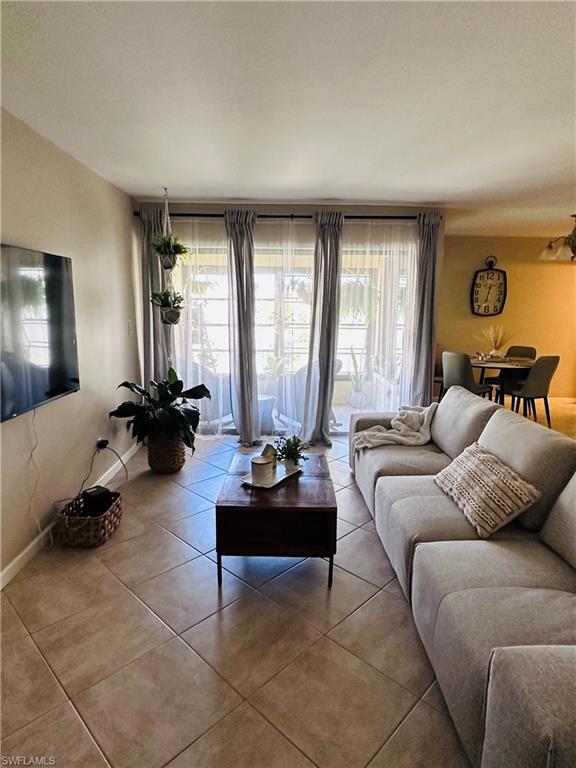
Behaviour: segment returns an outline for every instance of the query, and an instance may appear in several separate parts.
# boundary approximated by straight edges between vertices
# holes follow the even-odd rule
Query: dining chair
[[[523,404],[523,415],[528,416],[530,412],[537,422],[536,399],[543,399],[548,427],[551,427],[551,421],[548,396],[551,381],[560,361],[560,356],[543,356],[538,358],[530,370],[526,379],[519,388],[514,388],[508,391],[512,398],[512,408],[518,413],[521,400]]]
[[[444,351],[442,354],[442,360],[443,380],[442,393],[444,393],[452,386],[462,386],[470,391],[483,397],[487,394],[492,400],[492,387],[488,385],[479,384],[475,382],[472,366],[468,354],[458,352]]]

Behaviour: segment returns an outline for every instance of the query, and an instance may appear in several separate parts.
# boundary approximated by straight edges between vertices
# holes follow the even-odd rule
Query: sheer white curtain
[[[359,410],[393,410],[411,401],[411,384],[417,353],[414,347],[418,236],[416,222],[374,221],[344,221],[342,238],[342,262],[339,327],[336,361],[337,378],[333,403],[336,420],[335,431],[347,432],[350,413]]]
[[[227,258],[227,238],[223,219],[195,219],[185,220],[174,218],[171,223],[173,232],[190,250],[190,254],[180,258],[173,274],[174,287],[184,296],[184,308],[180,322],[174,328],[175,368],[188,388],[203,382],[211,392],[211,400],[205,399],[197,402],[202,414],[198,432],[205,434],[232,433],[236,431],[232,415],[230,388],[230,351],[228,321],[229,309],[228,265]]]
[[[309,347],[315,231],[314,224],[308,221],[278,220],[257,220],[254,229],[255,255],[255,330],[260,422],[262,435],[278,432],[299,433],[303,420]]]

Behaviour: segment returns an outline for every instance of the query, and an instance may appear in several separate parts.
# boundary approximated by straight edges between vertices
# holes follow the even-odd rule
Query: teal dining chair
[[[488,395],[489,399],[492,399],[492,387],[489,385],[477,383],[474,378],[473,369],[468,354],[449,351],[442,352],[442,368],[443,378],[442,395],[446,392],[449,387],[454,386],[460,386],[465,388],[474,393],[483,396]]]
[[[526,379],[519,387],[510,389],[508,393],[512,396],[512,408],[518,413],[521,400],[523,404],[523,415],[527,417],[530,412],[536,422],[537,420],[536,405],[535,401],[541,398],[544,402],[547,424],[551,429],[551,420],[548,397],[551,382],[560,360],[560,356],[543,356],[538,358],[530,370]]]

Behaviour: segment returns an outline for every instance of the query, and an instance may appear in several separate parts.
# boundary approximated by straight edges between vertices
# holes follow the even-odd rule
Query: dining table
[[[480,369],[480,383],[484,382],[485,376],[487,370],[499,370],[501,380],[504,386],[500,386],[498,396],[498,402],[504,404],[506,385],[506,379],[511,380],[517,378],[514,374],[529,371],[534,364],[535,360],[527,358],[481,358],[475,357],[471,359],[471,364],[473,368]]]

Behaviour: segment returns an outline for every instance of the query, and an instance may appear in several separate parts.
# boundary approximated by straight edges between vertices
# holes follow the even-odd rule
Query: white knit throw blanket
[[[433,402],[429,407],[410,406],[402,407],[397,415],[392,418],[390,429],[382,426],[374,426],[353,435],[352,442],[355,451],[391,444],[406,445],[422,445],[430,442],[430,425],[438,404]]]

